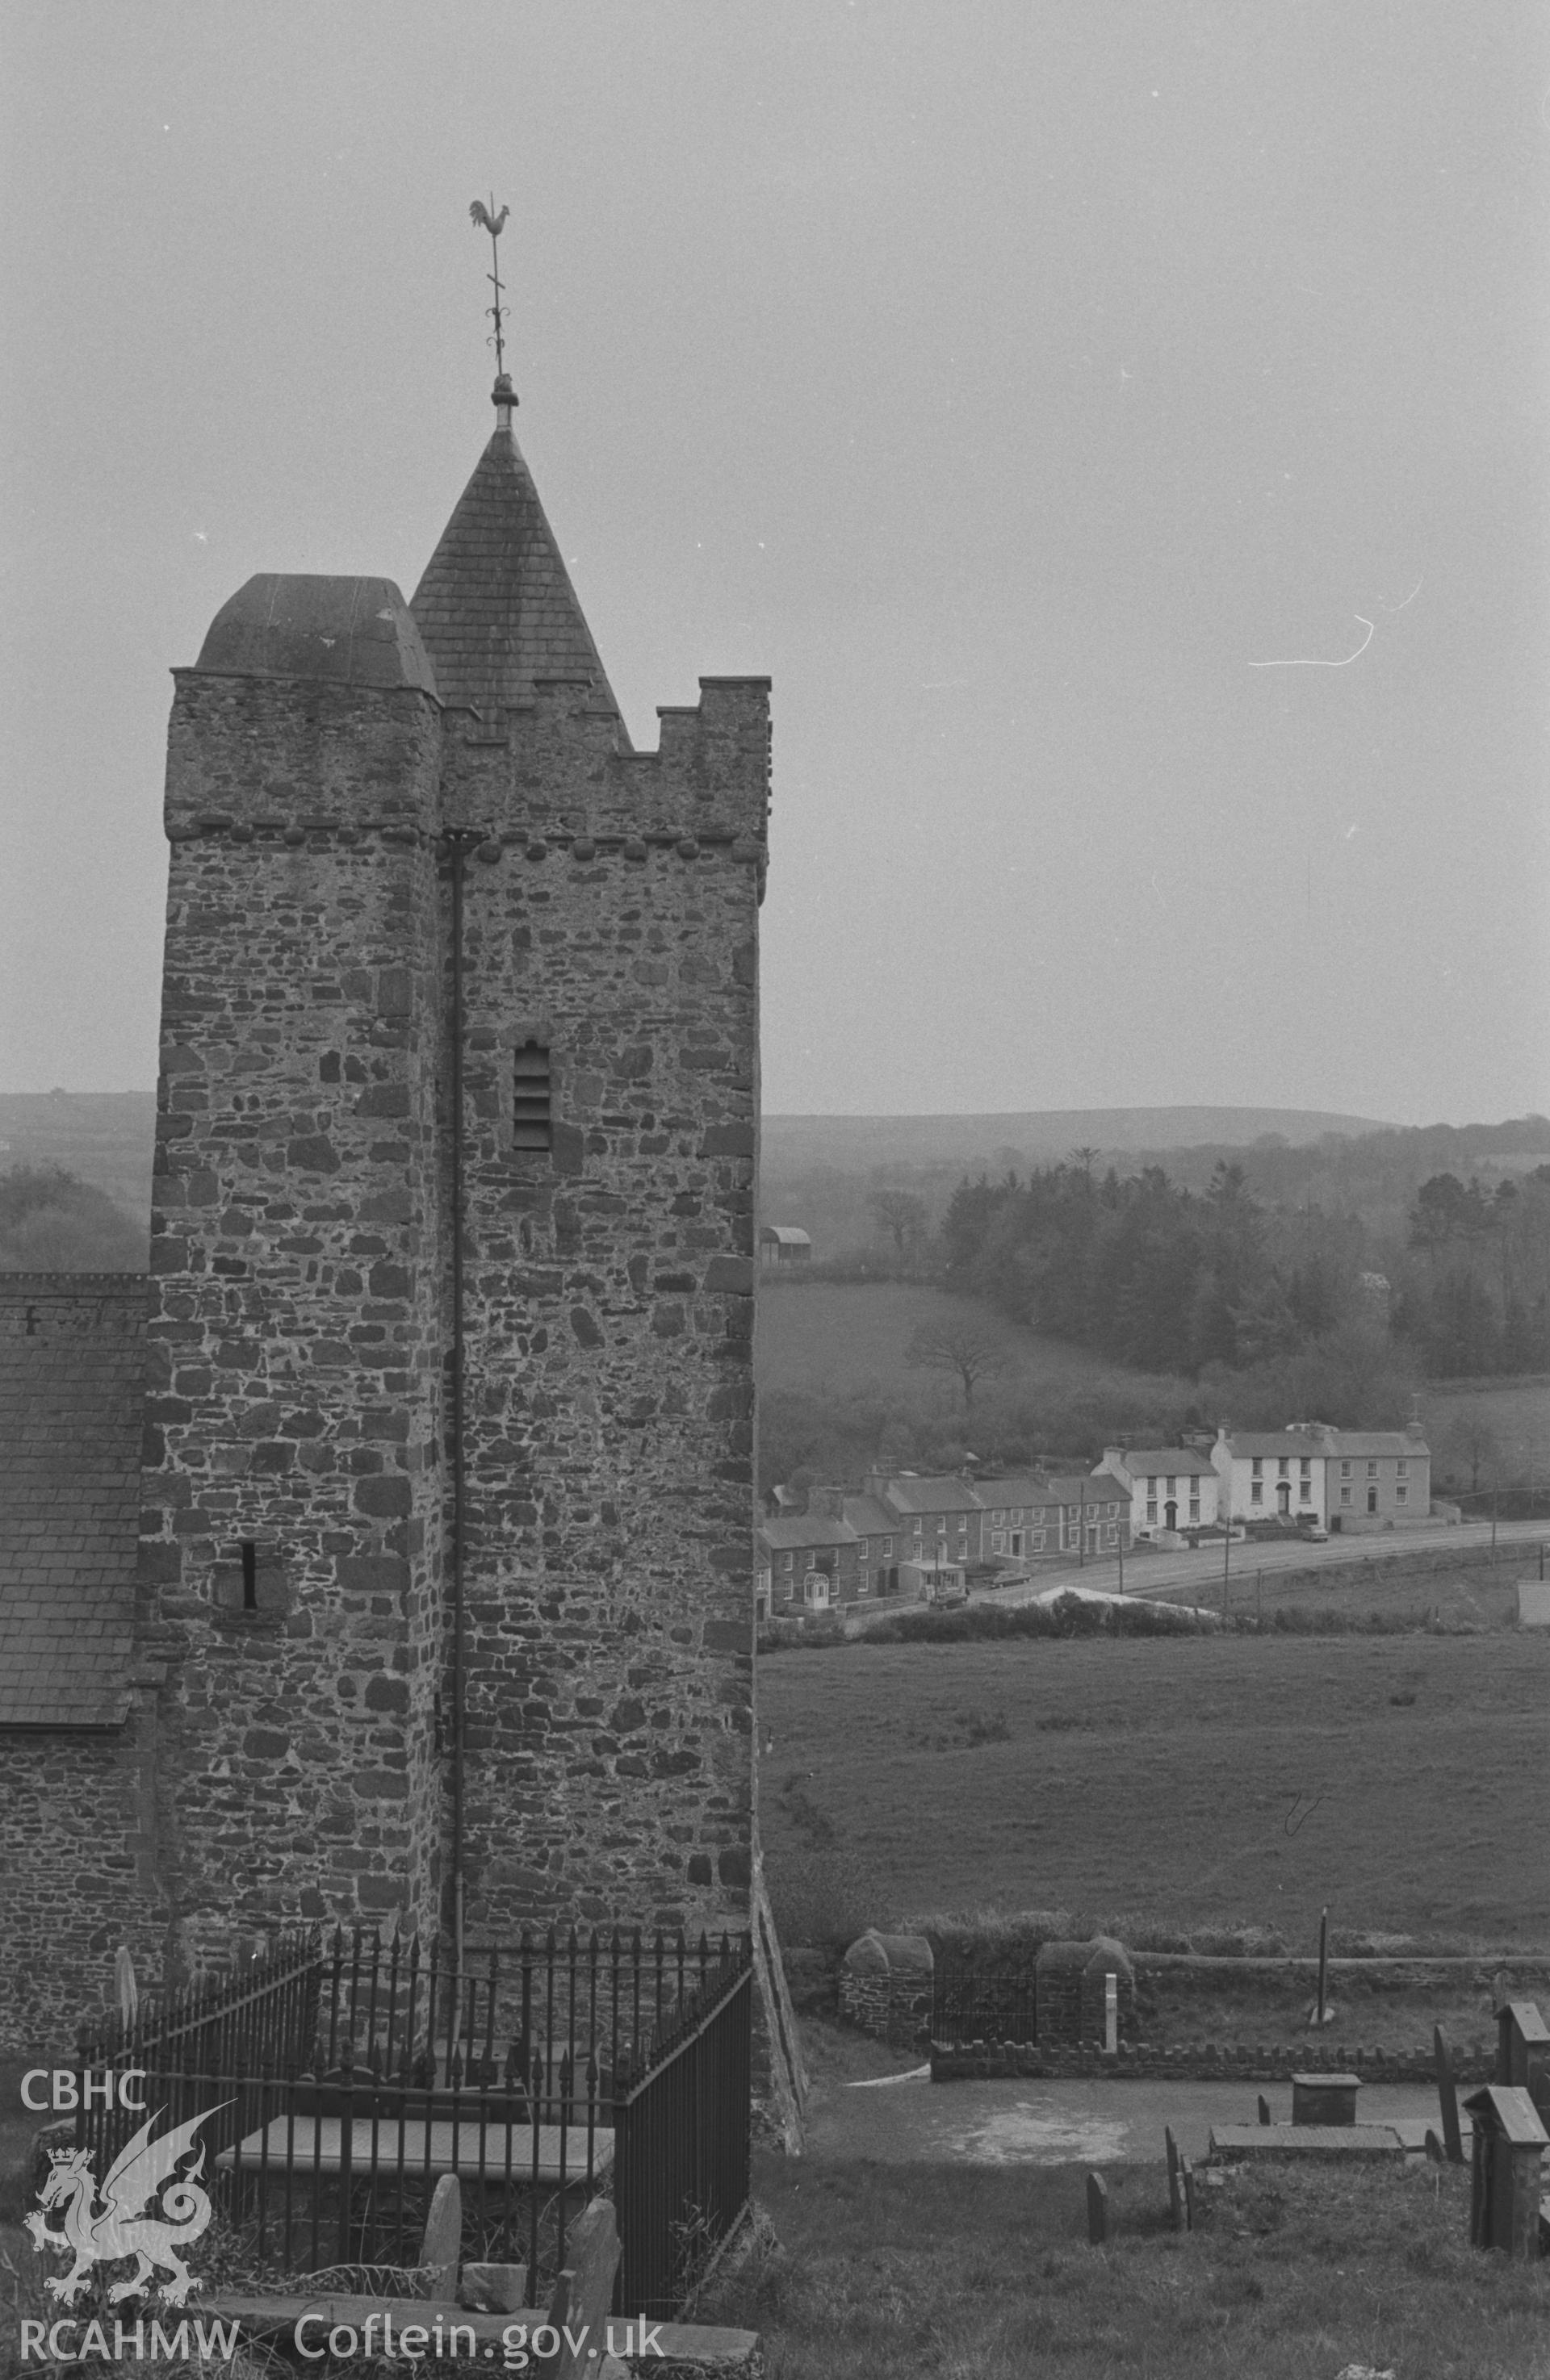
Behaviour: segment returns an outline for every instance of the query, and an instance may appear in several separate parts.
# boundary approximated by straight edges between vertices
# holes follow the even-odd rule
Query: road
[[[1330,1538],[1327,1542],[1234,1542],[1227,1561],[1229,1606],[1246,1609],[1257,1572],[1300,1572],[1368,1559],[1395,1560],[1420,1553],[1446,1554],[1491,1545],[1491,1523],[1471,1522],[1445,1528],[1430,1527]],[[1125,1558],[1123,1586],[1127,1596],[1163,1600],[1191,1593],[1213,1610],[1221,1609],[1224,1559],[1220,1544],[1211,1550],[1147,1550]],[[1056,1584],[1114,1595],[1120,1590],[1119,1562],[1106,1560],[1041,1572],[1025,1585],[976,1591],[969,1599],[1007,1608],[1030,1602]],[[1501,1576],[1537,1575],[1540,1546],[1550,1547],[1550,1522],[1500,1522],[1495,1530]],[[861,1623],[892,1616],[904,1607],[893,1602],[866,1610],[848,1606],[845,1618]]]

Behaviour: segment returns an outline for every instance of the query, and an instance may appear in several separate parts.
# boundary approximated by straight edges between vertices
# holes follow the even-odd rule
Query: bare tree
[[[1002,1375],[1009,1368],[1009,1356],[1003,1343],[982,1326],[970,1320],[920,1328],[905,1351],[905,1361],[910,1367],[946,1371],[956,1376],[961,1388],[966,1415],[973,1410],[975,1389],[985,1379]]]
[[[1459,1408],[1446,1429],[1444,1440],[1450,1467],[1469,1465],[1471,1495],[1479,1495],[1483,1470],[1494,1479],[1498,1472],[1500,1450],[1495,1431],[1480,1406],[1466,1404]]]
[[[927,1211],[924,1202],[918,1196],[903,1191],[880,1190],[869,1196],[868,1206],[879,1227],[892,1237],[896,1253],[902,1259],[912,1246],[924,1237],[927,1226]]]

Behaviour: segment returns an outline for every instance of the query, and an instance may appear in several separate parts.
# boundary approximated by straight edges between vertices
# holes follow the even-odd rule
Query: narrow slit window
[[[244,1540],[239,1545],[242,1589],[242,1609],[250,1611],[257,1610],[257,1550],[255,1541]]]
[[[513,1063],[513,1147],[519,1149],[548,1150],[552,1146],[552,1082],[549,1050],[530,1039],[516,1051]]]

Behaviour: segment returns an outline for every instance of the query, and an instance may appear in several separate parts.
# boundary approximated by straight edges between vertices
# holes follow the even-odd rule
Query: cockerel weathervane
[[[502,288],[498,269],[498,238],[509,214],[509,208],[503,205],[497,216],[494,212],[493,193],[488,206],[477,200],[470,205],[470,221],[488,231],[492,240],[494,270],[488,277],[494,289],[494,305],[486,310],[494,321],[494,328],[493,341],[496,353],[498,379],[504,377],[504,360]]]

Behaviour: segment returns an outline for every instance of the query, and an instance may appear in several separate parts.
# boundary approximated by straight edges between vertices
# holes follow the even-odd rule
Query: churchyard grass
[[[1330,2380],[1349,2365],[1398,2372],[1410,2380],[1532,2380],[1549,2372],[1550,2263],[1519,2266],[1468,2247],[1468,2169],[1432,2167],[1242,2170],[1224,2189],[1201,2192],[1212,2208],[1202,2228],[1184,2236],[1170,2230],[1164,2164],[1106,2168],[1112,2237],[1101,2250],[1085,2244],[1084,2169],[786,2160],[771,2154],[757,2160],[754,2188],[763,2220],[749,2253],[697,2316],[758,2328],[766,2341],[769,2380],[864,2380],[907,2372],[911,2379],[1105,2380],[1124,2373],[1166,2380]]]
[[[1417,1633],[1391,1636],[1244,1636],[847,1646],[765,1658],[760,1669],[761,1826],[778,1913],[794,1890],[818,1912],[811,1925],[787,1905],[786,1937],[818,1940],[934,1912],[1060,1906],[1077,1912],[1129,1912],[1185,1927],[1255,1924],[1311,1949],[1324,1904],[1336,1928],[1536,1949],[1547,1946],[1541,1898],[1527,1884],[1550,1824],[1543,1716],[1550,1697],[1550,1644],[1521,1633],[1455,1636]]]

